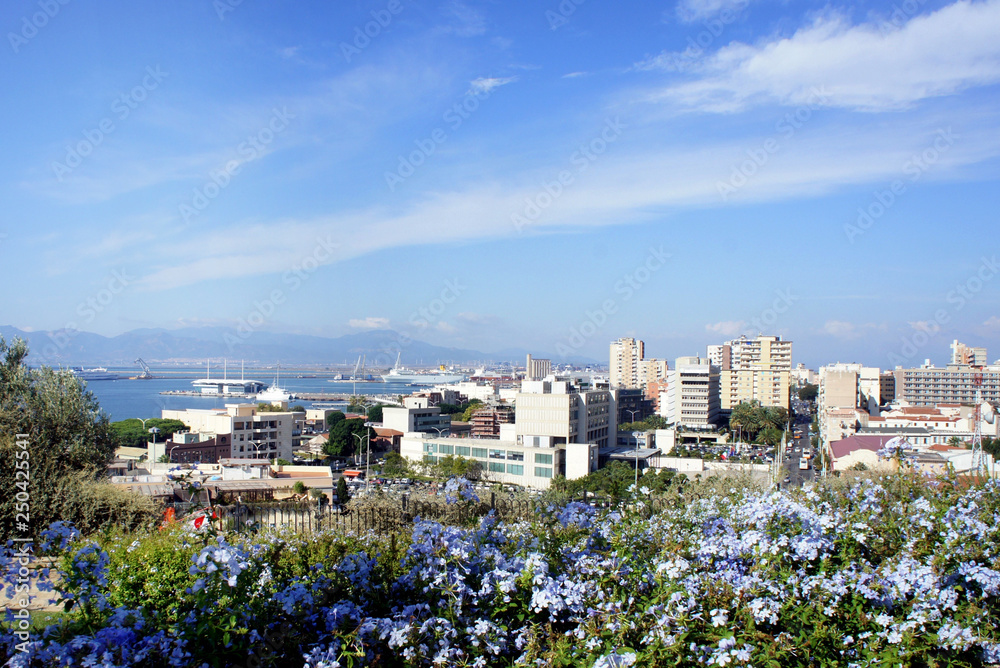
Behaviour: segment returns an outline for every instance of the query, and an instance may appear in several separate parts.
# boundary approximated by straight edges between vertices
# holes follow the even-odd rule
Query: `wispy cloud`
[[[797,105],[814,102],[814,88],[821,86],[827,94],[823,105],[865,111],[883,111],[907,108],[920,101],[1000,81],[1000,0],[984,2],[957,2],[932,13],[914,17],[898,29],[883,32],[876,23],[852,25],[843,14],[826,14],[787,38],[777,38],[755,45],[732,43],[693,66],[698,74],[696,79],[652,92],[650,99],[674,103],[684,108],[723,113],[736,112],[763,102]]]
[[[389,327],[390,322],[388,318],[380,317],[367,317],[363,319],[349,319],[348,324],[351,328],[360,329],[384,329]]]
[[[744,331],[747,324],[745,321],[740,320],[738,321],[722,321],[706,325],[706,331],[725,336],[736,336]]]
[[[825,322],[821,329],[821,333],[837,339],[848,340],[856,340],[877,331],[882,332],[887,331],[887,326],[883,324],[869,323],[861,323],[859,324],[846,321],[832,319]]]
[[[514,82],[518,80],[517,76],[499,78],[495,77],[487,78],[478,78],[470,82],[470,93],[479,94],[489,93],[501,86]]]
[[[749,4],[751,0],[682,0],[678,3],[676,12],[678,17],[684,22],[690,23],[712,17],[726,10],[735,11],[744,8]]]

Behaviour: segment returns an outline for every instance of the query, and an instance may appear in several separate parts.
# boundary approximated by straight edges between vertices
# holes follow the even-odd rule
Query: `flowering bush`
[[[900,475],[827,485],[803,492],[769,493],[746,488],[702,496],[655,512],[634,504],[612,512],[577,503],[549,508],[532,521],[501,523],[491,514],[471,528],[417,520],[406,535],[298,535],[267,531],[252,535],[202,536],[179,531],[93,542],[60,525],[47,534],[48,550],[63,557],[58,592],[63,602],[74,601],[63,619],[18,648],[16,637],[6,638],[1,650],[11,666],[85,665],[260,666],[555,666],[861,666],[906,665],[975,666],[1000,661],[1000,486],[994,481],[972,488]],[[145,586],[171,588],[148,599]]]

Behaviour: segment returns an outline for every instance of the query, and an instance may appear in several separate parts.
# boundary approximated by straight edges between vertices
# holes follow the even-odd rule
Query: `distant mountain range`
[[[429,366],[447,363],[470,365],[480,363],[510,361],[522,364],[528,351],[537,357],[546,357],[544,351],[529,351],[515,348],[489,353],[473,350],[439,346],[415,340],[392,330],[375,330],[333,338],[257,331],[243,338],[233,328],[213,327],[192,327],[177,329],[147,328],[134,330],[112,337],[81,331],[65,330],[28,332],[9,326],[0,326],[0,333],[9,343],[17,336],[27,341],[30,351],[29,364],[66,365],[132,365],[138,356],[150,363],[180,363],[227,359],[251,362],[340,366],[354,364],[361,354],[367,357],[366,368],[386,368],[394,365],[398,352],[404,365]],[[557,360],[561,363],[594,364],[596,360],[581,357]]]

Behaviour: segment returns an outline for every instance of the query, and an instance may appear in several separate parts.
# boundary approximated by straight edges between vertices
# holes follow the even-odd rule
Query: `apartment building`
[[[526,365],[525,380],[542,380],[551,374],[551,359],[534,358],[528,353],[526,360]]]
[[[1000,406],[1000,366],[994,365],[979,369],[964,365],[948,365],[947,367],[897,368],[894,372],[895,379],[896,399],[913,405],[924,406],[939,404],[973,404],[976,400],[976,391],[980,388],[983,400]]]
[[[512,407],[505,405],[498,405],[481,409],[472,413],[471,426],[471,434],[473,438],[488,438],[492,439],[500,437],[501,425],[514,423],[514,413]]]
[[[673,369],[669,372],[667,390],[660,398],[660,414],[669,422],[676,425],[699,428],[719,426],[721,420],[720,411],[719,369],[707,359],[695,356],[678,358]]]
[[[789,410],[789,394],[792,366],[792,341],[783,341],[780,337],[760,335],[753,339],[744,336],[719,346],[709,346],[708,362],[720,369],[720,410],[727,412],[740,403],[756,400],[763,406],[779,406]]]
[[[976,366],[981,367],[987,365],[987,349],[984,347],[971,347],[961,343],[956,338],[951,345],[952,354],[951,363],[953,365]]]
[[[609,380],[612,388],[636,388],[641,387],[639,380],[640,372],[640,361],[644,359],[644,342],[633,338],[621,338],[610,344]]]
[[[290,412],[259,412],[255,404],[226,404],[225,409],[186,409],[182,410],[162,409],[161,418],[180,420],[193,432],[218,435],[231,434],[231,457],[238,459],[267,458],[273,460],[279,458],[292,460],[295,440],[301,434],[295,420],[303,415]]]

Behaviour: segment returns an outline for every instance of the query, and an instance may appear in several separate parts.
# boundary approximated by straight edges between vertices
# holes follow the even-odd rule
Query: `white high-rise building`
[[[640,367],[640,362],[644,357],[644,342],[633,338],[622,338],[610,343],[609,379],[612,389],[623,388],[636,388],[641,387],[639,383]]]
[[[681,357],[676,360],[675,367],[668,372],[667,389],[660,396],[660,413],[669,423],[687,427],[696,427],[717,426],[720,420],[719,387],[719,369],[706,358],[694,357]]]

